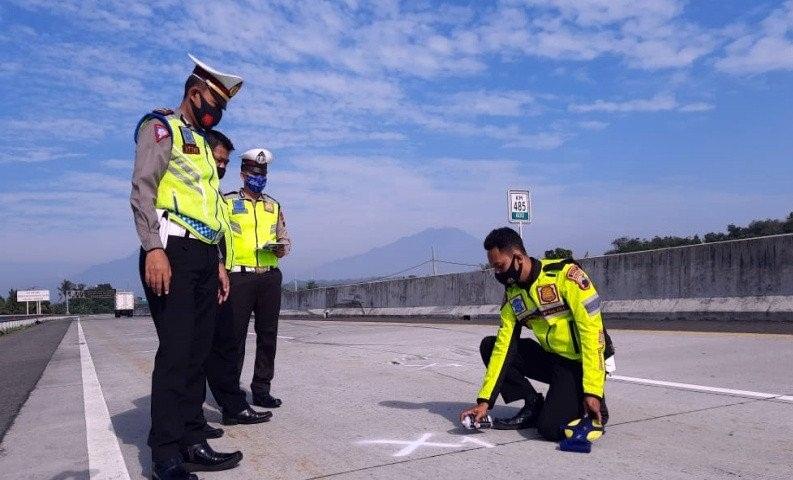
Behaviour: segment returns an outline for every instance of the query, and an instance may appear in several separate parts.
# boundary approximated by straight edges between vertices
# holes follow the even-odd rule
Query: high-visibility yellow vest
[[[505,302],[501,309],[501,324],[478,398],[491,402],[495,402],[495,388],[500,380],[502,368],[507,360],[510,344],[516,340],[521,325],[529,326],[544,350],[581,363],[583,368],[583,392],[603,398],[605,383],[605,333],[601,316],[600,297],[585,272],[575,262],[543,259],[536,263],[540,271],[533,283],[527,288],[514,284],[506,288]]]
[[[158,185],[155,207],[169,212],[169,219],[180,225],[205,243],[217,243],[222,235],[228,228],[228,220],[223,202],[215,161],[208,143],[202,134],[190,128],[175,113],[166,114],[162,111],[155,111],[143,117],[136,131],[136,138],[141,126],[155,119],[162,121],[170,130],[172,142],[171,156],[167,168]]]
[[[279,217],[280,206],[278,202],[264,194],[256,202],[245,197],[241,191],[226,194],[224,198],[230,222],[230,232],[226,234],[226,267],[230,269],[237,266],[254,267],[278,267],[278,259],[272,251],[258,248],[270,243],[277,241],[276,229]]]

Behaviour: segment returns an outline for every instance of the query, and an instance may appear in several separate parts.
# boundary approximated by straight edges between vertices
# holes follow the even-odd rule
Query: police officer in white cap
[[[140,274],[159,340],[152,377],[150,446],[153,460],[152,477],[156,479],[198,479],[189,471],[222,470],[234,467],[242,458],[241,452],[221,453],[215,451],[207,444],[203,431],[202,407],[204,394],[203,364],[210,350],[217,310],[229,295],[228,277],[217,245],[229,228],[228,216],[219,189],[218,172],[205,136],[205,131],[217,125],[229,100],[238,92],[242,84],[241,77],[220,72],[191,56],[195,66],[185,84],[183,100],[176,110],[159,109],[143,116],[135,131],[136,152],[130,199],[136,228],[141,241]]]
[[[256,351],[253,377],[251,387],[253,404],[267,408],[278,408],[282,401],[272,396],[270,390],[273,377],[281,294],[282,273],[278,267],[280,258],[288,254],[291,246],[281,206],[275,199],[263,193],[267,178],[268,165],[274,158],[270,150],[259,148],[246,151],[242,156],[241,175],[243,186],[240,190],[224,195],[230,217],[231,232],[226,237],[226,266],[229,270],[231,291],[227,304],[223,306],[220,321],[232,327],[223,330],[225,338],[221,340],[216,335],[207,369],[213,394],[223,409],[223,424],[249,423],[249,408],[240,382],[249,322],[252,312],[255,319]],[[222,384],[213,384],[212,378],[224,380]]]

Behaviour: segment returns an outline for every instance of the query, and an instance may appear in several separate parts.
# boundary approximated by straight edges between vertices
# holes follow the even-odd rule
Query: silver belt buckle
[[[269,271],[270,269],[270,267],[254,267],[254,272],[257,273],[265,273]]]

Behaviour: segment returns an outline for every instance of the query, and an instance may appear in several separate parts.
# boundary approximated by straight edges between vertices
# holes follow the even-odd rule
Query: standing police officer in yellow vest
[[[266,184],[268,164],[273,160],[273,154],[268,150],[259,148],[246,151],[242,156],[241,175],[244,185],[239,191],[226,194],[225,199],[230,217],[231,232],[226,237],[226,266],[230,272],[231,293],[221,312],[221,321],[230,326],[230,335],[222,340],[216,337],[208,364],[211,377],[223,380],[222,384],[210,384],[214,396],[223,408],[223,424],[249,423],[248,405],[239,383],[245,354],[245,344],[251,312],[255,317],[256,349],[253,378],[251,386],[253,404],[267,408],[275,408],[281,406],[281,400],[270,395],[270,387],[274,374],[278,321],[281,299],[282,274],[278,267],[279,259],[289,253],[290,243],[282,209],[278,202],[262,192]]]
[[[613,349],[602,323],[599,296],[585,272],[571,259],[564,260],[536,259],[528,256],[518,233],[508,227],[492,230],[485,240],[484,245],[490,265],[494,268],[496,279],[506,286],[505,301],[501,309],[501,325],[496,336],[484,337],[479,349],[487,369],[475,406],[461,412],[461,420],[469,414],[480,420],[494,404],[500,392],[506,404],[522,398],[526,403],[514,417],[493,420],[493,429],[517,429],[535,427],[544,438],[555,441],[560,439],[563,425],[586,414],[605,424],[609,417],[604,398],[607,359],[613,355]],[[527,377],[550,385],[545,400],[532,386]],[[532,329],[538,341],[519,337],[523,325]]]
[[[218,307],[228,296],[228,279],[217,245],[229,228],[227,214],[219,188],[218,172],[204,133],[219,122],[227,102],[241,89],[241,77],[222,73],[190,56],[196,67],[186,81],[183,99],[177,110],[157,109],[142,118],[135,131],[136,154],[130,199],[137,231],[141,241],[140,274],[159,340],[152,377],[150,446],[153,460],[152,477],[156,479],[198,479],[188,471],[228,469],[236,465],[242,458],[241,452],[217,453],[207,443],[203,433],[202,408],[204,392],[203,364],[209,352]]]

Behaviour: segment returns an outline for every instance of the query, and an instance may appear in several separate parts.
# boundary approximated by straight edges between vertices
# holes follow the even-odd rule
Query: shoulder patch
[[[159,123],[154,123],[153,133],[155,142],[158,143],[162,140],[166,138],[170,137],[170,131],[163,125]]]
[[[557,288],[553,283],[548,285],[542,285],[537,287],[537,294],[541,304],[546,305],[554,303],[559,301],[559,296]]]
[[[509,300],[510,304],[515,315],[519,317],[527,311],[527,308],[525,302],[522,297],[519,295]]]
[[[568,271],[566,275],[566,278],[574,282],[578,285],[581,290],[588,290],[591,286],[591,282],[584,271],[577,265],[573,265]]]

